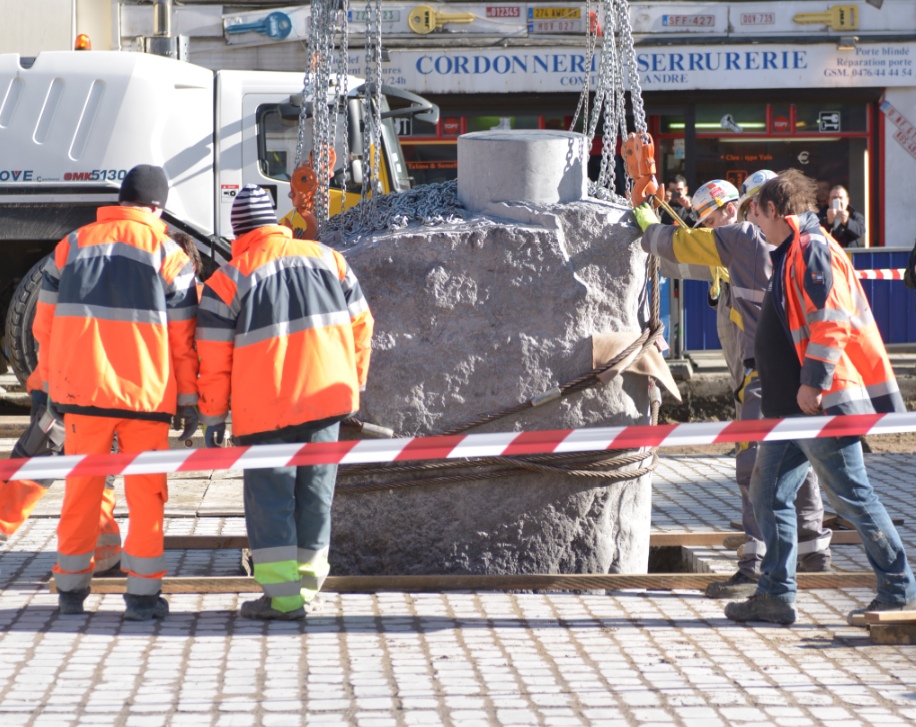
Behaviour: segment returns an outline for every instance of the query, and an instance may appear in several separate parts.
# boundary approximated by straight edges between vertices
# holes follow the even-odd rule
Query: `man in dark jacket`
[[[847,190],[838,184],[831,189],[828,205],[825,211],[819,215],[819,222],[843,248],[856,248],[865,246],[865,221],[863,215],[849,205],[849,198]]]

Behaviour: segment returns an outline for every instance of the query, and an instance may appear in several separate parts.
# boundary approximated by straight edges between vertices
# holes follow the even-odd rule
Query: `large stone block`
[[[370,376],[358,418],[410,435],[435,434],[521,402],[593,369],[591,335],[607,332],[638,332],[645,327],[646,257],[638,245],[639,232],[624,208],[592,199],[565,205],[493,204],[486,213],[460,223],[431,228],[415,225],[397,233],[378,235],[344,251],[363,287],[376,320]],[[646,572],[650,507],[650,476],[618,482],[556,474],[528,473],[518,476],[361,493],[339,493],[335,499],[331,559],[334,574],[511,573]],[[477,428],[473,432],[534,430],[649,423],[649,403],[646,377],[626,374],[609,383]],[[396,481],[431,477],[436,471],[398,475]],[[360,477],[360,481],[394,481],[383,473]],[[470,461],[466,473],[481,470]],[[341,476],[339,485],[354,481]]]

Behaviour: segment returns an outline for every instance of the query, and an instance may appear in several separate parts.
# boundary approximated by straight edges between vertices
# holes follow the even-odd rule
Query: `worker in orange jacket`
[[[43,386],[49,394],[48,411],[65,422],[65,454],[107,454],[116,435],[122,454],[168,449],[168,426],[171,419],[184,423],[183,440],[197,428],[196,402],[198,361],[193,339],[197,308],[194,271],[186,254],[166,234],[167,227],[160,218],[167,199],[168,183],[163,168],[142,164],[130,170],[121,184],[118,206],[99,208],[96,221],[70,234],[60,242],[45,270],[33,330],[39,346],[38,363]],[[125,487],[131,524],[123,549],[120,567],[127,573],[126,620],[146,620],[166,617],[169,604],[160,597],[162,576],[166,573],[163,549],[163,519],[168,487],[165,474],[125,475]],[[79,614],[89,591],[105,476],[68,476],[58,533],[58,560],[54,569],[61,614]]]
[[[359,409],[359,391],[365,386],[369,364],[373,319],[354,273],[339,253],[314,241],[294,239],[290,229],[278,224],[270,197],[259,187],[247,184],[233,202],[231,220],[236,238],[232,246],[233,256],[206,283],[198,314],[197,346],[200,357],[200,410],[207,446],[222,444],[231,402],[233,437],[242,445],[337,441],[340,421]],[[244,470],[244,499],[246,523],[256,578],[265,595],[242,605],[240,612],[244,618],[292,620],[305,617],[329,571],[330,514],[337,465],[320,465]]]
[[[62,454],[65,428],[47,413],[47,395],[42,388],[37,367],[25,382],[31,399],[30,424],[14,446],[11,456],[15,458],[26,458],[49,455]],[[0,483],[0,540],[4,540],[14,534],[31,513],[52,484],[51,480],[14,480]],[[99,573],[113,569],[119,564],[121,553],[121,538],[119,526],[114,518],[115,499],[112,478],[107,478],[102,501],[99,522],[99,532],[94,555],[94,572]]]
[[[758,193],[756,222],[769,243],[778,247],[772,252],[773,272],[761,309],[756,335],[755,356],[762,387],[761,409],[766,418],[824,415],[869,414],[906,411],[895,377],[863,289],[845,252],[818,223],[814,210],[816,183],[797,170],[788,170],[764,184]],[[863,611],[916,610],[916,583],[900,537],[868,479],[859,436],[821,436],[809,439],[760,442],[750,487],[755,516],[766,545],[756,592],[746,601],[727,604],[724,615],[734,621],[764,621],[788,625],[795,621],[796,493],[811,466],[838,514],[856,526],[877,581],[877,596],[866,609],[857,609],[848,614],[850,625]],[[796,214],[789,213],[798,208],[811,210]]]

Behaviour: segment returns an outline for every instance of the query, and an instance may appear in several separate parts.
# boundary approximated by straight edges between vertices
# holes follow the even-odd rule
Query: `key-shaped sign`
[[[226,27],[226,32],[230,34],[239,34],[249,32],[256,32],[276,40],[280,40],[286,38],[290,33],[292,29],[292,22],[289,16],[282,12],[271,12],[264,18],[256,22],[235,24]]]
[[[408,16],[408,25],[413,32],[420,34],[429,34],[449,23],[469,24],[473,22],[476,16],[470,13],[454,13],[438,12],[430,5],[419,5],[412,9]]]
[[[794,22],[801,24],[823,24],[833,30],[854,30],[859,28],[858,7],[854,5],[837,5],[829,8],[824,13],[800,13],[793,16]]]

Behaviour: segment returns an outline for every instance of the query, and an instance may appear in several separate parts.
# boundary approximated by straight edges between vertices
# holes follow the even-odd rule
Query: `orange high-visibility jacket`
[[[208,279],[198,311],[197,345],[201,360],[199,387],[201,422],[212,425],[226,420],[231,402],[233,434],[241,436],[269,431],[350,414],[359,408],[359,390],[366,385],[374,321],[355,275],[338,252],[311,240],[293,240],[290,228],[273,224],[250,231],[233,241],[233,258]]]
[[[39,370],[44,389],[62,412],[169,421],[179,405],[196,404],[198,357],[193,345],[197,302],[194,272],[189,258],[166,234],[166,224],[144,209],[118,206],[98,209],[97,220],[62,239],[45,269],[33,329],[38,345]]]
[[[818,223],[816,214],[807,213],[785,218],[794,233],[790,245],[779,248],[773,255],[774,272],[772,293],[793,341],[802,368],[800,383],[823,390],[822,407],[827,414],[847,414],[903,412],[905,408],[881,337],[863,290],[848,256]]]

